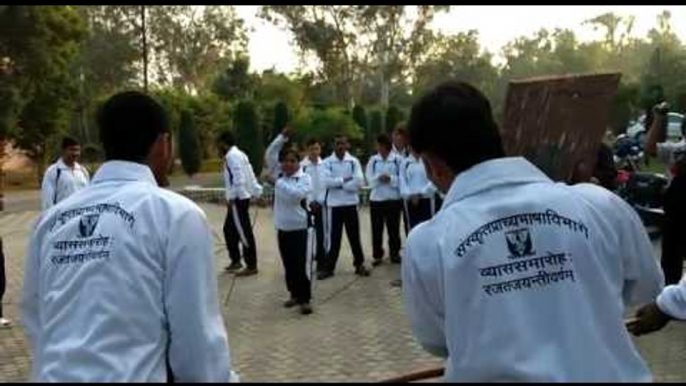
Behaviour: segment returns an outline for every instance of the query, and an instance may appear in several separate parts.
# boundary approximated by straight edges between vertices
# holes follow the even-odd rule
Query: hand
[[[670,108],[670,107],[669,103],[665,101],[661,103],[654,106],[653,108],[653,112],[664,116],[665,115],[669,112]]]
[[[286,137],[289,138],[291,137],[293,133],[293,129],[291,127],[287,126],[282,130],[281,134]]]
[[[386,184],[391,182],[391,178],[387,175],[384,174],[379,177],[380,182]]]
[[[315,213],[318,213],[320,210],[321,212],[321,204],[320,204],[317,202],[311,202],[310,205],[310,210]]]
[[[420,199],[420,195],[412,195],[411,197],[411,201],[412,205],[417,206],[419,203]]]
[[[637,336],[660,330],[672,319],[670,316],[662,312],[658,307],[655,302],[653,302],[641,307],[636,313],[636,318],[630,321],[626,326],[629,332]]]

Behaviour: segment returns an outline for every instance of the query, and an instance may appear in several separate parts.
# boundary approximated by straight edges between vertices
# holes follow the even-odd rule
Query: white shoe
[[[10,327],[12,326],[12,322],[8,319],[4,318],[0,318],[0,327]]]

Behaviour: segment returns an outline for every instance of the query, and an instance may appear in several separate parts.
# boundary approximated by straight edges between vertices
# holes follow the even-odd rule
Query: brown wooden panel
[[[524,156],[540,168],[555,181],[570,181],[576,165],[582,162],[586,165],[584,178],[589,178],[595,164],[597,152],[608,124],[612,104],[616,96],[620,74],[573,75],[532,78],[510,82],[507,92],[505,114],[501,131],[506,153],[511,156]]]

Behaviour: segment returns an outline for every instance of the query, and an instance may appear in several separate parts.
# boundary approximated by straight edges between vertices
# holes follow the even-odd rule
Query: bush
[[[287,105],[283,102],[279,102],[276,106],[274,112],[274,120],[273,125],[272,136],[270,140],[274,138],[280,134],[283,129],[288,123],[290,119],[290,113]]]
[[[297,116],[292,125],[295,130],[295,136],[294,140],[301,143],[312,137],[316,137],[320,139],[327,152],[331,149],[331,145],[335,136],[340,133],[348,136],[353,147],[358,146],[364,137],[361,129],[355,122],[350,115],[346,115],[342,109],[331,108],[329,109],[320,109],[304,110]]]
[[[396,106],[390,106],[386,112],[385,127],[385,131],[390,134],[396,127],[399,123],[403,121],[405,117],[403,111]]]
[[[249,158],[254,171],[258,175],[262,168],[265,149],[263,138],[262,128],[255,104],[251,101],[242,101],[238,103],[234,116],[234,124],[236,135],[236,141],[239,148],[244,151]]]
[[[189,110],[184,110],[181,115],[181,125],[179,131],[179,152],[184,172],[189,176],[191,176],[199,172],[202,160],[200,144],[195,126],[193,115]]]

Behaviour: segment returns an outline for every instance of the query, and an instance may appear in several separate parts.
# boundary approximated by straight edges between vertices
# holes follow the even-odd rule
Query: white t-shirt
[[[634,346],[622,320],[626,305],[651,301],[661,289],[664,279],[641,221],[629,206],[611,192],[591,184],[567,185],[553,182],[542,172],[523,158],[504,158],[481,163],[460,174],[455,180],[440,211],[434,218],[417,226],[410,234],[402,267],[405,304],[415,337],[428,351],[446,358],[446,381],[500,381],[544,382],[605,381],[651,381],[651,373]]]
[[[168,357],[176,382],[226,382],[232,379],[228,341],[220,309],[212,236],[205,215],[199,207],[184,197],[158,187],[148,166],[130,162],[110,161],[100,167],[91,184],[45,212],[38,222],[31,237],[25,259],[25,273],[22,303],[22,320],[33,352],[32,382],[167,382],[165,361]]]

